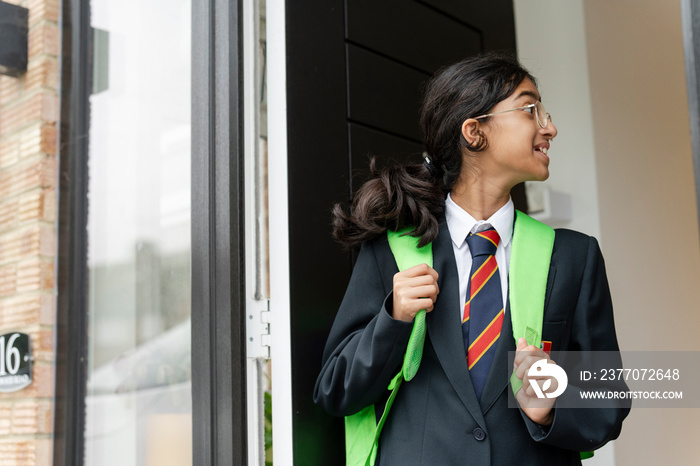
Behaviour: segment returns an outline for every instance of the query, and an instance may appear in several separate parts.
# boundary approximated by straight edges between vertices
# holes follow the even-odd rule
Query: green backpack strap
[[[529,345],[541,347],[543,314],[547,280],[555,236],[554,229],[532,218],[520,211],[516,211],[516,217],[514,228],[509,271],[509,294],[511,318],[516,345],[519,338],[524,337]],[[522,385],[522,381],[513,373],[511,377],[511,387],[515,396]],[[580,452],[580,459],[587,459],[594,456],[594,452]]]
[[[359,412],[345,418],[346,464],[350,466],[370,466],[375,464],[378,442],[382,429],[399,388],[404,380],[409,381],[416,375],[421,362],[426,332],[426,310],[421,310],[416,315],[401,369],[391,381],[388,388],[391,392],[381,418],[377,424],[374,405],[368,406]],[[419,239],[408,235],[414,228],[409,227],[396,232],[389,230],[387,234],[390,248],[400,271],[424,263],[433,266],[432,243],[419,249],[418,244]]]
[[[432,267],[433,263],[432,248],[432,243],[420,248],[418,246],[419,239],[408,235],[414,228],[409,227],[397,232],[387,231],[389,244],[400,271],[424,263]],[[426,332],[426,310],[420,310],[415,316],[412,332],[407,347],[402,368],[403,378],[409,382],[416,374],[421,362]]]
[[[516,344],[519,338],[524,337],[529,345],[538,347],[541,345],[543,314],[547,279],[554,241],[555,233],[552,228],[536,220],[520,211],[516,210],[509,270],[509,291],[510,313],[514,337]],[[514,395],[522,386],[522,381],[513,374],[511,376],[511,385]]]
[[[375,449],[374,445],[377,432],[377,426],[374,405],[371,405],[352,415],[345,417],[345,434],[346,466],[366,466],[368,460]]]

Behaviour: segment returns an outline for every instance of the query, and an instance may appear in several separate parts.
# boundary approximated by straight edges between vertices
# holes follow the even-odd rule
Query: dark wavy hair
[[[483,132],[471,145],[463,136],[461,130],[462,123],[469,118],[488,113],[495,105],[511,95],[526,77],[536,83],[535,78],[521,65],[513,54],[490,52],[468,58],[439,70],[426,84],[420,117],[420,125],[428,158],[425,164],[390,166],[377,170],[374,158],[370,164],[370,178],[355,194],[349,214],[337,203],[333,209],[333,237],[347,248],[357,247],[363,242],[385,233],[387,229],[397,230],[410,226],[414,228],[411,235],[420,238],[420,246],[436,240],[438,233],[438,218],[444,211],[445,195],[452,190],[461,173],[464,154],[483,151],[489,144]]]

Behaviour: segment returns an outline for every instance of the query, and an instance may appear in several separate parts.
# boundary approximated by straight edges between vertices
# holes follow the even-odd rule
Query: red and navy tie
[[[467,301],[465,305],[462,324],[463,336],[467,353],[467,361],[470,374],[477,396],[480,399],[495,353],[504,317],[504,310],[498,265],[495,258],[496,249],[500,241],[498,233],[493,228],[470,235],[466,239],[473,258],[467,295]]]

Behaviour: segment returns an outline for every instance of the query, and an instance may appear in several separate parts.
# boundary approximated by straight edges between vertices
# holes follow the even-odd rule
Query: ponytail
[[[374,157],[370,163],[370,179],[362,185],[355,195],[350,211],[346,213],[339,203],[333,207],[333,237],[347,248],[357,247],[366,241],[386,233],[387,229],[396,231],[409,226],[415,227],[410,236],[420,237],[419,245],[422,246],[435,240],[438,235],[438,216],[443,212],[446,193],[440,186],[440,181],[436,177],[436,167],[428,168],[430,162],[423,164],[390,166],[377,170]]]

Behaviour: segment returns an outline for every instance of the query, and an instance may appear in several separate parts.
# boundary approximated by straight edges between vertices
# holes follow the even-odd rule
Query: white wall
[[[591,100],[586,47],[586,34],[583,16],[582,0],[515,0],[515,11],[518,54],[522,62],[538,80],[538,86],[545,105],[559,131],[550,150],[550,178],[545,183],[552,190],[571,196],[571,222],[546,222],[555,227],[566,227],[595,236],[603,242],[601,236]],[[585,466],[614,466],[614,443],[610,443],[598,451],[592,459],[586,460]]]
[[[700,350],[695,330],[700,326],[700,242],[688,118],[680,8],[678,0],[514,0],[520,60],[539,78],[542,96],[561,133],[553,142],[550,187],[571,194],[573,219],[567,226],[599,237],[604,252],[615,307],[618,338],[622,350]],[[695,465],[700,454],[700,421],[695,410],[633,409],[614,447],[585,462],[585,466],[654,464]]]
[[[687,102],[680,6],[679,0],[586,0],[584,7],[592,104],[596,118],[594,125],[601,228],[611,284],[614,294],[619,341],[624,350],[700,350],[696,329],[700,326],[700,247]],[[695,410],[633,409],[616,446],[618,465],[647,464],[697,465],[700,450],[700,421]]]
[[[545,182],[552,190],[571,195],[573,219],[569,222],[550,223],[555,227],[566,227],[599,237],[600,233],[591,104],[586,56],[586,48],[582,0],[516,0],[514,4],[518,55],[524,65],[537,79],[540,92],[545,105],[559,131],[550,148],[550,178]]]

